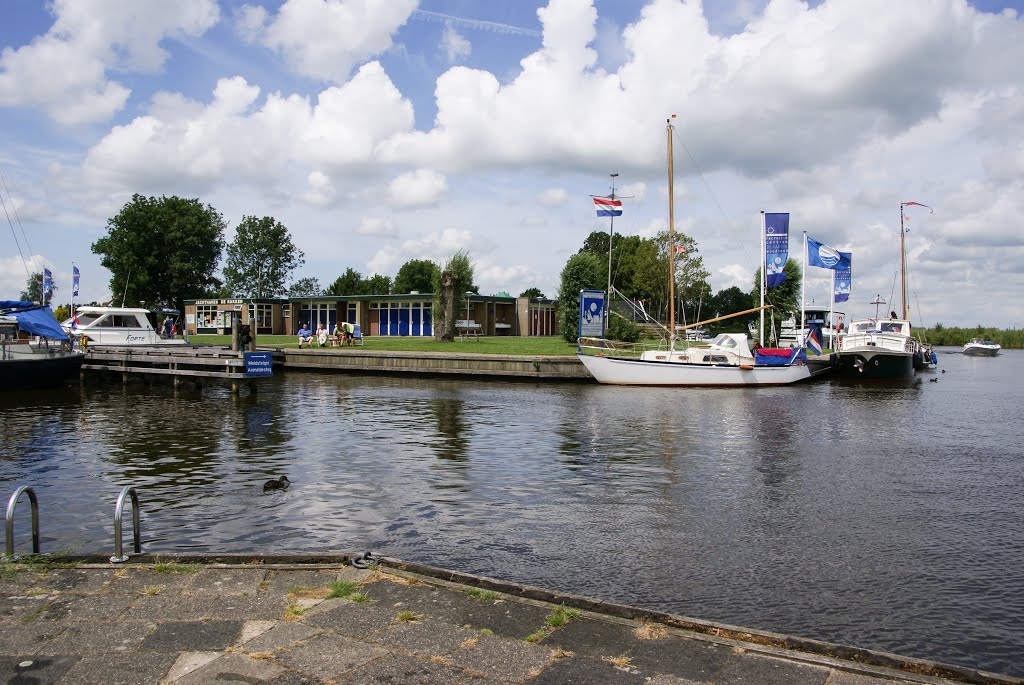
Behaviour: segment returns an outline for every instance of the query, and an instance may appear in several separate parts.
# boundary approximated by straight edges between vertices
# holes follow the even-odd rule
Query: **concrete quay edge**
[[[973,685],[1024,685],[1024,679],[960,666],[834,643],[720,623],[530,586],[375,554],[374,561],[385,572],[429,584],[458,590],[469,587],[500,593],[521,602],[542,606],[560,606],[588,613],[608,621],[624,623],[658,624],[685,638],[734,647],[749,654],[761,654],[791,662],[829,668],[874,680],[943,685],[966,683]],[[113,565],[105,555],[67,555],[59,557],[59,562],[89,568],[113,569],[162,563],[192,564],[210,568],[247,566],[286,571],[348,569],[359,553],[281,553],[275,554],[239,553],[221,554],[199,553],[143,553],[133,555],[124,563]]]

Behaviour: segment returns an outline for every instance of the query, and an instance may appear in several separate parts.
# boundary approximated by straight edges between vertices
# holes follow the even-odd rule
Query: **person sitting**
[[[346,321],[342,324],[344,332],[344,339],[346,344],[350,346],[354,346],[354,340],[353,336],[354,332],[354,324]]]
[[[332,346],[342,346],[344,342],[344,335],[343,330],[340,323],[336,323],[332,333],[332,338],[331,342]]]
[[[325,347],[328,342],[328,333],[322,322],[318,326],[316,337],[319,347]]]
[[[312,338],[312,333],[307,327],[305,323],[302,323],[301,327],[298,332],[299,348],[301,348],[304,343],[308,345],[311,344]]]

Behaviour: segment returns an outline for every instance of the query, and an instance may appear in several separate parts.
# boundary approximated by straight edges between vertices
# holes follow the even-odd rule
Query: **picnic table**
[[[473,320],[457,320],[455,328],[462,341],[467,337],[472,337],[478,339],[481,335],[481,325]]]

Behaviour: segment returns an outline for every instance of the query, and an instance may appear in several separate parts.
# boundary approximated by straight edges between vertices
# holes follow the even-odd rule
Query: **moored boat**
[[[1002,348],[999,344],[979,338],[974,338],[963,346],[962,354],[974,356],[995,356],[999,354]]]
[[[3,380],[0,390],[15,391],[31,388],[59,386],[77,375],[84,360],[84,354],[71,349],[70,340],[61,328],[49,307],[22,301],[0,301],[0,368]]]
[[[911,326],[908,320],[870,318],[851,322],[847,333],[840,336],[836,354],[838,369],[841,375],[862,380],[904,380],[913,378],[915,369],[915,353],[920,353],[919,344],[911,337]]]
[[[122,346],[153,345],[182,345],[185,341],[182,337],[162,337],[155,328],[155,313],[143,308],[92,306],[81,306],[76,309],[75,316],[65,321],[61,325],[66,333],[87,346],[100,345]]]

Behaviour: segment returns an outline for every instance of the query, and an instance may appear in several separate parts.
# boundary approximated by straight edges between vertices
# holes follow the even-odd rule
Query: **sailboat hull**
[[[644,360],[640,359],[579,354],[578,357],[594,378],[601,384],[652,386],[672,386],[676,387],[701,386],[720,387],[786,385],[807,380],[821,371],[827,370],[824,366],[813,372],[811,366],[804,364],[787,366],[735,365],[716,365]]]

